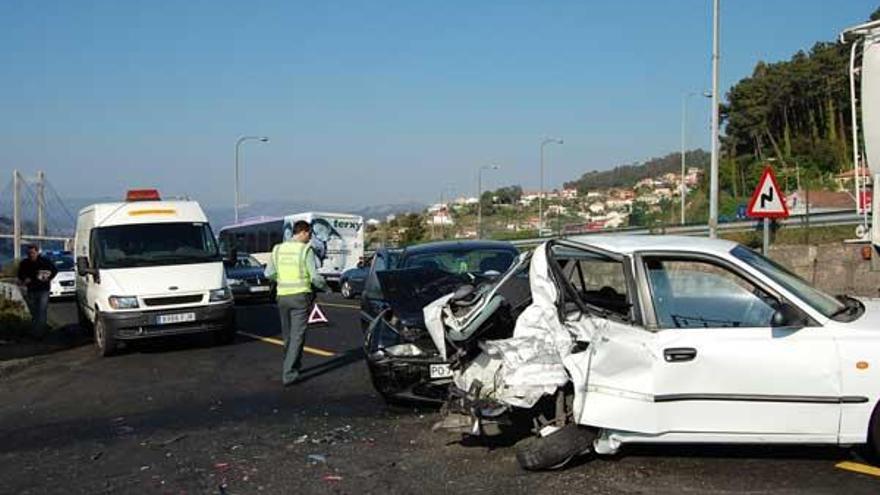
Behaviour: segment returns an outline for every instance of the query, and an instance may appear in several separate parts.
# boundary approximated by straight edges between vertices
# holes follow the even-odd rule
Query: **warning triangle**
[[[317,303],[313,307],[313,308],[308,319],[308,324],[317,324],[328,323],[329,321]]]
[[[770,166],[766,166],[759,181],[758,186],[752,196],[747,209],[747,216],[755,218],[784,218],[790,216],[785,199],[779,187],[772,169]]]

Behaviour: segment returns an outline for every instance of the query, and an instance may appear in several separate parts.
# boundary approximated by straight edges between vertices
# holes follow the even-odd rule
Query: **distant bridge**
[[[67,207],[57,192],[46,179],[44,172],[38,171],[35,178],[26,178],[17,170],[13,170],[13,176],[0,193],[0,215],[12,220],[12,233],[0,233],[0,239],[12,239],[12,257],[17,260],[21,257],[21,247],[23,242],[34,243],[42,246],[46,241],[62,245],[65,250],[70,250],[74,233],[64,225],[75,225],[75,217]],[[25,232],[29,228],[34,232]]]

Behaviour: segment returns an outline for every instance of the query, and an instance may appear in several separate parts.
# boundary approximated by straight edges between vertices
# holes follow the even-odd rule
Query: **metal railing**
[[[637,235],[654,234],[700,236],[709,235],[709,225],[699,224],[697,225],[675,225],[652,227],[628,227],[617,229],[609,229],[567,234],[560,236],[551,236],[511,241],[516,246],[522,248],[534,247],[547,240],[586,235],[609,235],[620,234]],[[782,226],[819,227],[857,225],[864,222],[864,216],[851,211],[840,211],[837,212],[813,213],[809,215],[793,215],[787,218],[777,220],[778,224]],[[745,232],[759,229],[761,220],[743,220],[718,224],[717,233]]]

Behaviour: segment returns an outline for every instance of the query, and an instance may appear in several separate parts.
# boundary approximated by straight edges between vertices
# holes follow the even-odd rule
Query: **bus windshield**
[[[201,222],[142,224],[101,227],[94,230],[90,245],[96,268],[120,268],[171,265],[220,261],[219,252],[209,225]]]

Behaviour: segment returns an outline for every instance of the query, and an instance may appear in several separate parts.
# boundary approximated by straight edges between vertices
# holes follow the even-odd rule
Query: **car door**
[[[385,249],[379,249],[374,256],[374,259],[370,266],[369,271],[364,283],[364,287],[361,296],[361,325],[362,331],[366,332],[375,317],[388,307],[387,303],[384,299],[376,272],[388,269],[389,265],[389,251]]]
[[[774,313],[787,302],[760,280],[739,269],[734,262],[711,256],[674,253],[645,253],[638,257],[637,266],[645,288],[645,309],[657,332],[650,345],[653,355],[653,397],[657,432],[685,433],[697,440],[704,435],[731,434],[767,441],[835,441],[838,431],[841,397],[838,354],[834,337],[802,313],[803,326],[773,327]]]

